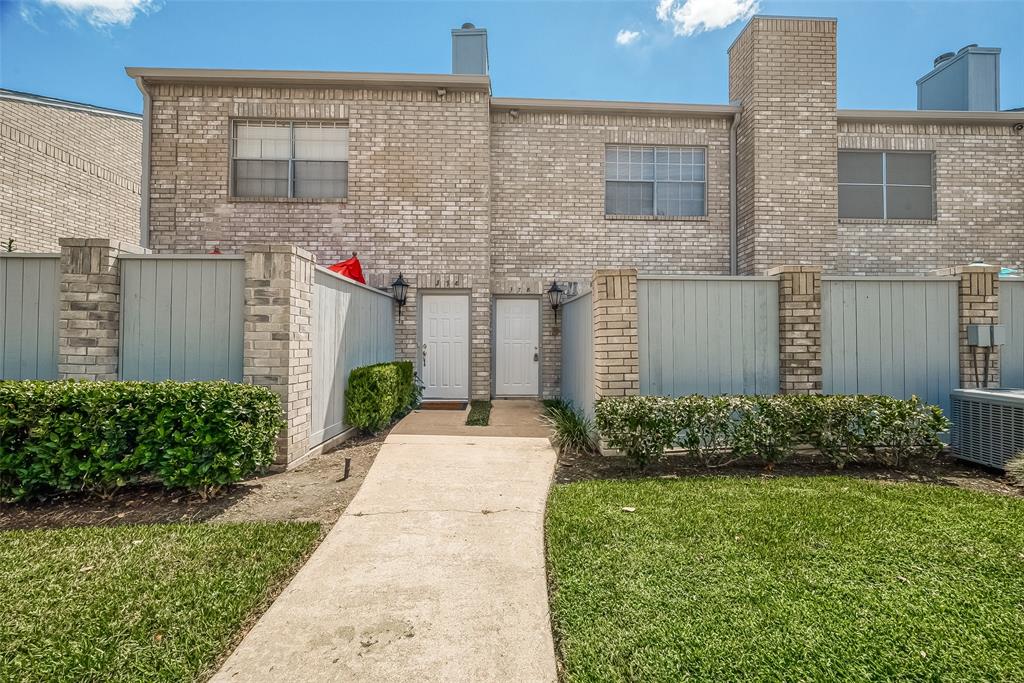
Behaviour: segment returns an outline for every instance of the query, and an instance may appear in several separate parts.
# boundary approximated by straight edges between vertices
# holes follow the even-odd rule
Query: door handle
[[[537,348],[536,346],[533,358],[534,362],[538,362],[539,360],[539,354]]]
[[[426,368],[427,362],[427,345],[425,342],[422,346],[422,366]]]

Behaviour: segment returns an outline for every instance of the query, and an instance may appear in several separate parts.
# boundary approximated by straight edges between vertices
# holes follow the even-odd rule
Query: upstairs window
[[[348,129],[346,124],[329,122],[238,121],[233,126],[232,150],[233,196],[240,197],[330,198],[343,199],[347,197],[348,161]]]
[[[932,153],[916,152],[892,152],[840,151],[838,157],[839,199],[839,217],[859,219],[933,219]]]
[[[607,145],[606,150],[606,215],[661,216],[705,216],[705,149],[698,148],[623,145]]]

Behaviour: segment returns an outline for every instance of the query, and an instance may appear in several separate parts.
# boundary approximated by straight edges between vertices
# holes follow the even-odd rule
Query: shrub
[[[560,454],[575,455],[587,455],[597,453],[599,449],[599,443],[593,422],[569,402],[560,400],[545,400],[543,419],[552,429],[551,442]]]
[[[481,400],[474,400],[470,402],[470,409],[465,422],[466,426],[487,426],[489,423],[489,418],[492,407],[491,401]]]
[[[394,419],[413,406],[417,398],[417,389],[411,361],[395,361],[356,368],[351,371],[345,395],[346,407],[346,423],[369,433],[376,433],[385,427]]]
[[[923,404],[916,396],[904,401],[885,396],[813,396],[801,395],[709,397],[695,395],[674,399],[662,397],[630,397],[601,399],[596,406],[596,421],[601,437],[632,460],[641,468],[662,456],[665,450],[678,445],[708,465],[722,465],[739,458],[758,458],[770,468],[792,455],[796,446],[807,443],[838,468],[851,461],[871,459],[900,467],[909,457],[934,454],[943,448],[939,436],[949,429],[949,422],[938,407]]]
[[[55,492],[88,491],[104,494],[143,478],[155,478],[169,488],[182,487],[209,494],[272,463],[276,437],[283,425],[279,398],[266,388],[221,382],[162,382],[0,381],[0,498],[22,500]]]

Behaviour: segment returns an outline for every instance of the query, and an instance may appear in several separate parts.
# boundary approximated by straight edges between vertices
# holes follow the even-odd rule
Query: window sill
[[[938,225],[938,220],[934,218],[926,219],[898,219],[892,218],[888,219],[870,218],[838,218],[840,224],[870,224],[893,225]]]
[[[653,222],[657,221],[698,222],[708,222],[710,218],[706,215],[698,216],[662,216],[611,214],[605,214],[604,219],[609,220],[644,221]]]
[[[301,204],[347,204],[348,198],[311,198],[289,197],[238,197],[228,196],[227,201],[231,203],[278,203]]]

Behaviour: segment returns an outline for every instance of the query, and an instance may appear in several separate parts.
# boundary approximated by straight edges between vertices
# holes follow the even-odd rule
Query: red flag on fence
[[[361,266],[356,253],[353,252],[352,257],[348,259],[329,266],[328,269],[345,277],[366,285]]]

